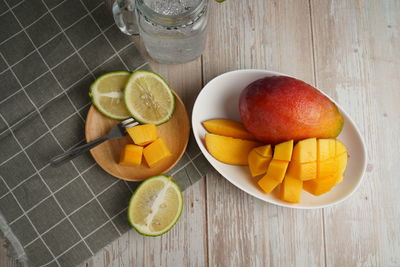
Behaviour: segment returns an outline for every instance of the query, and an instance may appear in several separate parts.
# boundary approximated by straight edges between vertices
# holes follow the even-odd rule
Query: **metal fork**
[[[119,138],[126,135],[126,128],[134,127],[139,124],[133,118],[129,118],[120,122],[111,129],[108,134],[102,137],[83,145],[74,148],[61,154],[56,156],[50,160],[50,165],[56,167],[61,165],[67,162],[98,145],[109,139]]]

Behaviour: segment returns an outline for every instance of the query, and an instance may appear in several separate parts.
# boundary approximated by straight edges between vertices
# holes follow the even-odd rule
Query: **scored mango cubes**
[[[167,146],[162,138],[158,138],[153,142],[149,145],[144,148],[143,150],[143,154],[146,161],[150,168],[154,167],[157,164],[164,159],[172,155]]]
[[[291,177],[299,179],[304,181],[307,180],[311,180],[317,178],[317,142],[316,138],[305,139],[300,141],[294,146],[293,151],[293,156],[288,168],[288,173]]]
[[[143,124],[145,125],[140,125],[125,129],[135,144],[142,146],[149,144],[154,141],[158,138],[158,133],[156,125],[152,124]]]
[[[262,189],[267,194],[271,192],[275,187],[281,183],[285,176],[286,171],[290,160],[291,160],[293,147],[293,140],[285,142],[275,145],[275,147],[272,159],[269,163],[268,168],[266,173],[258,182],[258,184]]]
[[[252,149],[248,155],[248,163],[251,175],[254,177],[263,174],[267,171],[269,164],[272,158],[272,150],[270,145],[267,145],[258,147]]]
[[[141,164],[142,157],[143,147],[131,144],[126,144],[128,145],[125,145],[122,151],[121,151],[119,164],[127,166],[136,166]]]
[[[281,185],[280,190],[280,196],[281,200],[292,203],[298,203],[300,202],[302,187],[303,189],[303,181],[293,177],[286,175]]]

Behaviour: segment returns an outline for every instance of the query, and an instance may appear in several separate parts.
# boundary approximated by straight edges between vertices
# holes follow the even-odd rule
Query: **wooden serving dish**
[[[125,144],[133,143],[129,136],[117,139],[111,139],[90,150],[91,153],[96,162],[108,173],[118,178],[130,181],[140,181],[151,176],[166,172],[172,168],[181,158],[186,148],[189,137],[190,126],[187,112],[181,99],[175,93],[176,106],[173,116],[170,121],[157,127],[159,136],[163,138],[172,154],[169,158],[165,159],[153,168],[149,168],[143,157],[142,164],[134,167],[118,165],[121,150]],[[85,130],[86,141],[89,142],[106,135],[111,128],[119,122],[119,121],[108,118],[104,116],[92,105],[89,110],[86,121]]]

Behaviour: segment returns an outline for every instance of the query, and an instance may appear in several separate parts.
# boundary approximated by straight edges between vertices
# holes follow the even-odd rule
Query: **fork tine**
[[[125,130],[124,129],[133,127],[139,124],[140,123],[136,122],[134,118],[129,118],[127,119],[123,121],[122,121],[118,124],[121,129],[121,130]]]
[[[131,117],[132,118],[129,118],[125,120],[120,122],[121,125],[124,125],[135,121],[135,119]]]

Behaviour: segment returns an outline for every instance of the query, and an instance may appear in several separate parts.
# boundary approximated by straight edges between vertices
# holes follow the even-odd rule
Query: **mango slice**
[[[296,178],[294,178],[288,175],[286,175],[280,187],[280,199],[287,202],[294,203],[299,203],[300,201],[301,195],[301,191],[303,187],[303,181]]]
[[[154,141],[158,138],[158,133],[156,125],[152,124],[143,124],[145,125],[140,125],[125,129],[135,144],[142,146],[144,146]]]
[[[265,193],[268,194],[272,192],[281,182],[275,179],[268,176],[263,176],[258,182],[258,184]]]
[[[273,159],[278,160],[285,161],[289,162],[290,161],[292,157],[293,145],[293,140],[292,140],[285,142],[275,145],[273,157]]]
[[[262,156],[258,153],[256,151],[257,148],[253,148],[250,152],[248,156],[248,161],[250,172],[253,177],[266,173],[267,169],[272,157],[264,157]]]
[[[131,144],[126,144],[128,145],[125,145],[121,152],[119,164],[129,166],[136,166],[141,164],[142,157],[143,147]]]
[[[243,124],[232,120],[224,119],[213,119],[205,121],[202,124],[207,131],[213,134],[215,134],[225,136],[242,139],[252,140],[256,140],[256,138],[250,133],[246,130]]]
[[[164,159],[172,155],[162,138],[158,138],[153,142],[149,145],[144,148],[143,150],[143,154],[146,161],[150,168],[154,167],[157,164]]]
[[[248,165],[248,155],[251,150],[256,147],[261,145],[260,143],[252,141],[240,139],[224,136],[213,134],[205,134],[205,143],[208,151],[213,157],[222,162],[227,164],[238,165]]]

